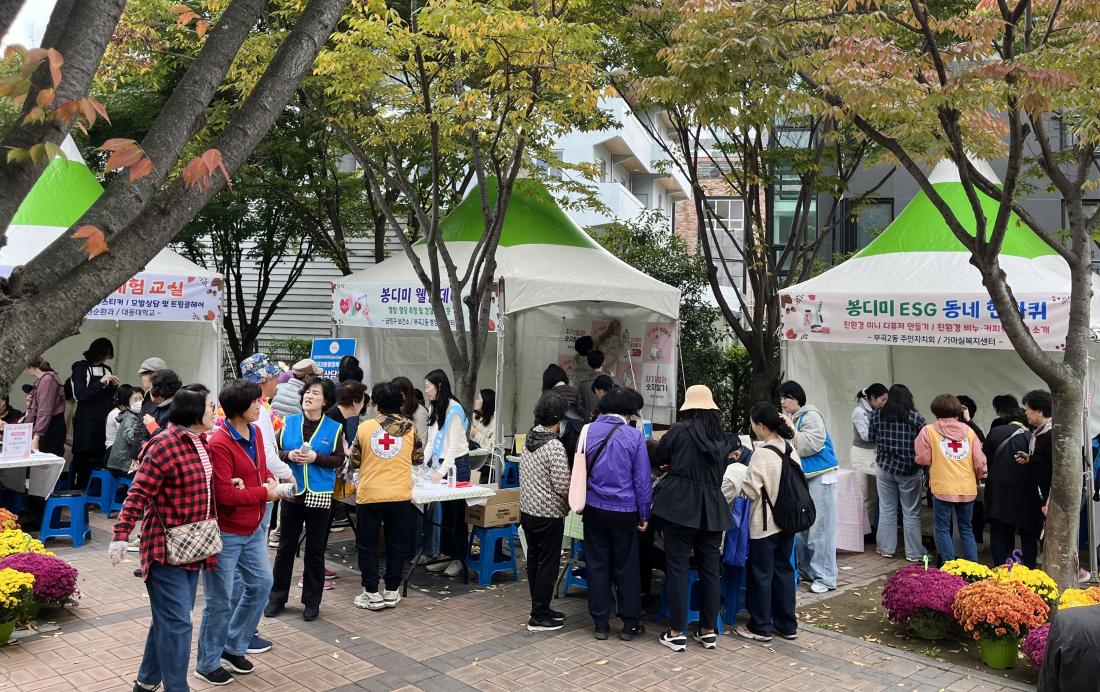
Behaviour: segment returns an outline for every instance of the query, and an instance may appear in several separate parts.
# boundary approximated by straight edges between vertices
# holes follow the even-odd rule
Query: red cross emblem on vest
[[[958,441],[952,440],[947,443],[948,448],[955,454],[959,454],[963,448],[963,444]]]
[[[379,444],[384,450],[388,452],[392,446],[396,443],[396,439],[391,436],[387,433],[384,433],[379,439]]]
[[[370,443],[372,452],[378,457],[382,459],[391,459],[397,456],[401,451],[403,447],[403,440],[399,437],[395,437],[390,434],[383,428],[380,427],[372,433]]]

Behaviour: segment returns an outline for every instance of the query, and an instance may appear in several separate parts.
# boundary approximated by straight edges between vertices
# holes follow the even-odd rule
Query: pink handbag
[[[578,514],[582,513],[585,507],[587,490],[587,462],[585,452],[586,443],[589,425],[585,425],[580,433],[577,450],[575,454],[572,467],[568,497],[568,502],[571,510]]]

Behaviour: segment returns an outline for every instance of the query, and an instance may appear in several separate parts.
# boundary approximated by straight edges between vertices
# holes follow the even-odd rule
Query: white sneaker
[[[827,593],[830,589],[826,586],[817,582],[813,582],[810,587],[810,591],[816,594],[822,594]]]
[[[444,571],[445,576],[452,577],[457,577],[463,573],[463,565],[461,561],[457,560],[454,560],[447,565]]]
[[[395,608],[401,600],[401,596],[400,591],[396,590],[391,591],[386,589],[382,594],[382,598],[384,603],[384,607],[389,608]]]
[[[369,592],[364,588],[362,593],[354,598],[353,602],[355,606],[362,609],[375,610],[380,610],[386,607],[382,596],[377,592]]]
[[[451,564],[451,562],[441,561],[434,564],[428,565],[425,569],[429,572],[435,573],[442,572],[448,568]],[[437,557],[437,559],[442,559],[441,557]]]
[[[1092,576],[1090,572],[1082,568],[1079,568],[1077,578],[1079,583],[1085,583],[1090,580]]]

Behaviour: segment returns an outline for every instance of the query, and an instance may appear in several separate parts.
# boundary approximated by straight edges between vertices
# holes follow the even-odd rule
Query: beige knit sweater
[[[763,489],[766,489],[770,500],[774,504],[778,491],[782,468],[782,458],[771,450],[761,446],[754,450],[748,466],[748,472],[742,485],[742,490],[751,502],[750,539],[764,538],[780,532],[773,520],[771,512],[763,498]],[[790,445],[792,458],[800,464],[800,460],[791,443],[775,438],[765,443],[782,450],[784,444]],[[764,520],[767,512],[768,528],[764,531]]]

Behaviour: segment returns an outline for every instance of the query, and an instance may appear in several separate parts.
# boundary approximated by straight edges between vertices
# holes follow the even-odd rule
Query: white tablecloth
[[[865,509],[861,481],[858,473],[847,469],[838,469],[837,474],[836,507],[837,516],[836,531],[836,549],[852,552],[864,552],[864,535],[870,532],[870,526]]]
[[[475,506],[487,504],[488,499],[496,494],[496,489],[487,486],[477,485],[472,485],[468,487],[451,487],[444,483],[432,483],[429,479],[425,479],[422,485],[414,485],[411,502],[422,510],[425,505],[434,502],[441,502],[461,499],[466,500],[468,506]]]
[[[33,454],[27,459],[8,461],[0,460],[0,484],[9,489],[19,492],[27,492],[38,497],[49,498],[65,465],[65,460],[61,457],[51,454],[38,452]],[[29,482],[27,478],[27,469],[30,469]]]

